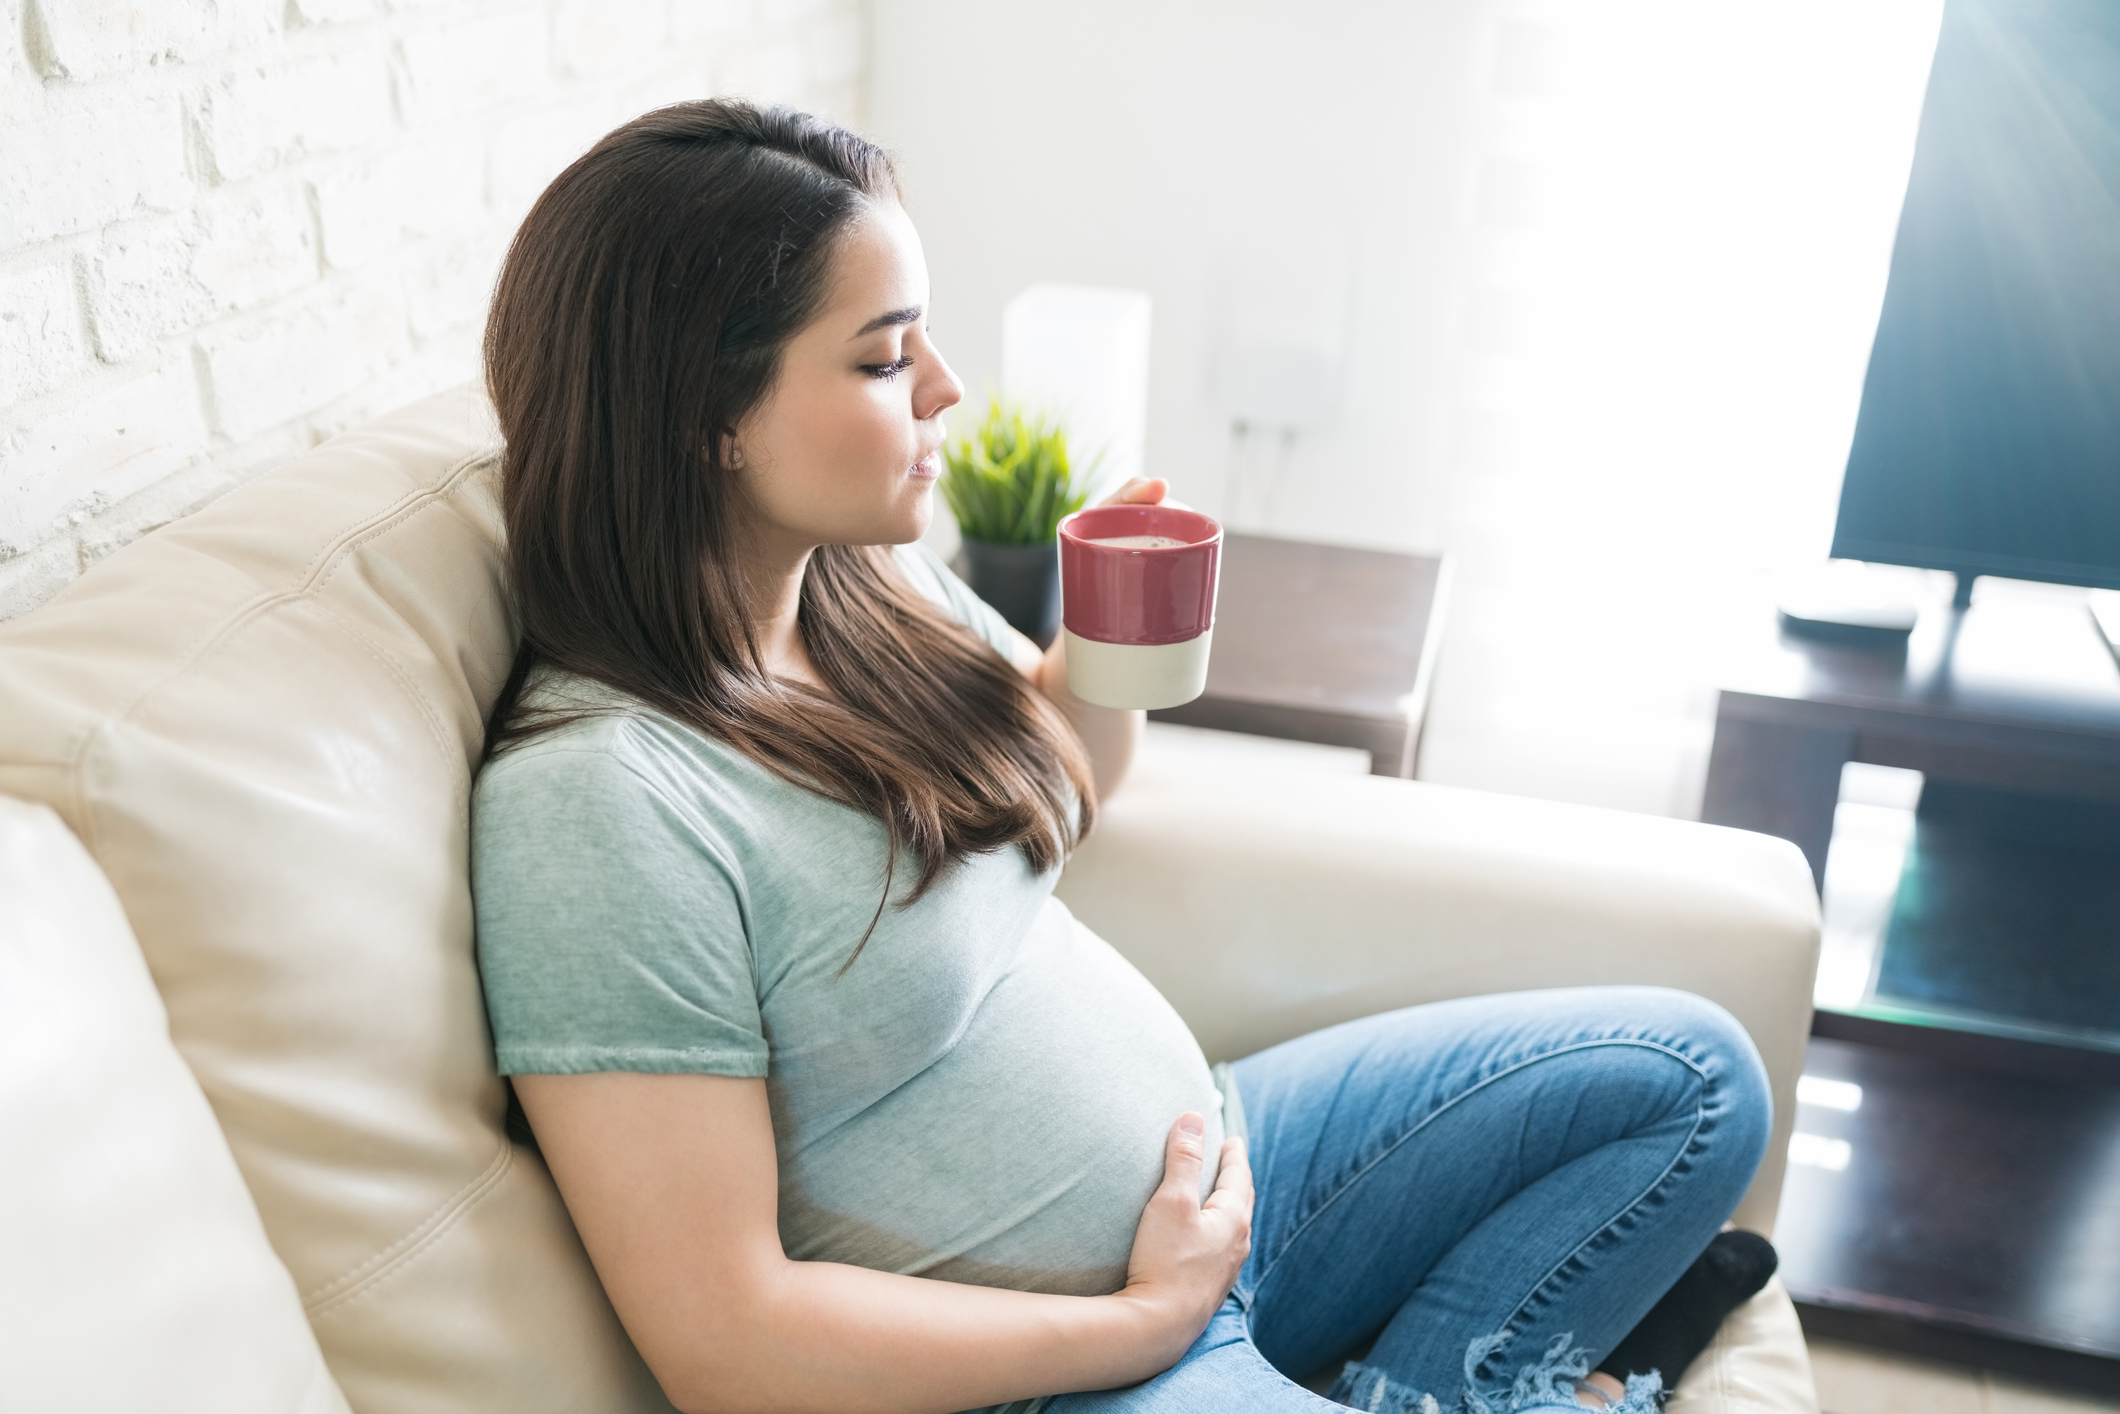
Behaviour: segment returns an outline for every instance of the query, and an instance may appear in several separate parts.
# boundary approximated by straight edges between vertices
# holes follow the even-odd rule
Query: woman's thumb
[[[1197,1202],[1199,1181],[1204,1155],[1204,1119],[1197,1112],[1187,1112],[1178,1117],[1167,1138],[1164,1181],[1166,1185],[1187,1190]]]

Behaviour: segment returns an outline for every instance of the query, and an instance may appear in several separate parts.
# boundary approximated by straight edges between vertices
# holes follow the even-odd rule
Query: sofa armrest
[[[1418,1003],[1507,990],[1610,983],[1662,984],[1721,1003],[1748,1029],[1770,1070],[1776,1109],[1775,1140],[1736,1221],[1770,1233],[1810,1020],[1820,916],[1809,870],[1796,846],[1771,837],[1677,820],[1375,777],[1337,776],[1264,766],[1236,773],[1152,756],[1141,761],[1068,866],[1058,892],[1083,922],[1113,943],[1171,1000],[1212,1060],[1234,1058],[1338,1021]]]

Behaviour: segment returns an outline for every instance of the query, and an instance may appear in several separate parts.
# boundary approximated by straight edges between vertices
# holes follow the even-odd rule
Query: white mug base
[[[1096,705],[1124,709],[1159,709],[1179,706],[1200,697],[1206,684],[1212,634],[1211,628],[1190,639],[1163,645],[1112,644],[1081,637],[1063,628],[1069,687],[1077,697]]]

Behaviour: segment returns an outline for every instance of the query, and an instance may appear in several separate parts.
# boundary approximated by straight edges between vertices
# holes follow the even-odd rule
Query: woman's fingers
[[[1156,504],[1163,502],[1168,492],[1168,482],[1160,478],[1147,479],[1131,478],[1103,501],[1101,505]]]
[[[1224,1142],[1216,1183],[1205,1206],[1249,1219],[1255,1199],[1254,1184],[1244,1140],[1231,1138]]]
[[[1253,1183],[1245,1140],[1231,1136],[1223,1142],[1215,1190],[1219,1192],[1225,1189],[1251,1191]]]
[[[1128,1263],[1128,1292],[1167,1313],[1187,1343],[1198,1334],[1235,1283],[1250,1250],[1251,1180],[1241,1144],[1224,1145],[1213,1199],[1203,1208],[1199,1196],[1206,1124],[1200,1112],[1186,1112],[1174,1122],[1167,1137],[1164,1179],[1143,1210]]]
[[[1162,505],[1181,510],[1193,510],[1188,504],[1170,497],[1168,493],[1168,482],[1161,478],[1131,478],[1098,505],[1107,506],[1131,504]]]

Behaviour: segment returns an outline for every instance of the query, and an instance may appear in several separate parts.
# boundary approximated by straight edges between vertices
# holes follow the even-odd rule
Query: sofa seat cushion
[[[170,1042],[165,1012],[116,898],[84,850],[49,809],[0,797],[0,1129],[7,1157],[0,1164],[0,1372],[0,1403],[11,1409],[174,1414],[329,1414],[346,1409],[303,1314],[293,1280],[274,1253],[206,1098]]]
[[[1806,1344],[1795,1306],[1778,1277],[1726,1319],[1708,1349],[1688,1368],[1667,1404],[1663,1414],[1818,1414],[1819,1404]]]
[[[467,864],[468,799],[486,712],[513,658],[513,633],[502,594],[491,416],[469,388],[428,400],[333,441],[108,557],[48,604],[0,628],[0,792],[49,804],[85,844],[120,898],[168,1012],[170,1034],[214,1109],[273,1246],[292,1275],[331,1371],[358,1412],[667,1408],[611,1312],[547,1174],[534,1155],[507,1142],[474,960]]]

